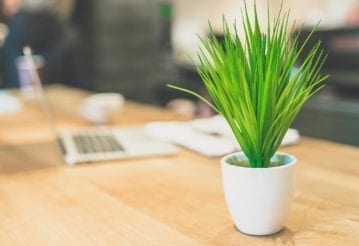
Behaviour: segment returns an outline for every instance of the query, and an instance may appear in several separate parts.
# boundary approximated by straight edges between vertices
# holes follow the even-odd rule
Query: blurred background
[[[202,84],[195,71],[195,55],[199,44],[197,35],[204,36],[208,34],[208,19],[220,38],[222,17],[224,14],[229,22],[240,17],[242,1],[228,0],[217,1],[211,0],[1,0],[0,11],[0,79],[2,88],[20,87],[16,61],[26,43],[32,46],[36,54],[44,58],[45,64],[42,69],[43,82],[47,84],[60,83],[99,92],[121,92],[127,99],[170,108],[174,99],[183,98],[194,103],[184,107],[191,114],[204,116],[212,114],[201,109],[201,104],[190,97],[167,88],[166,84],[170,82],[203,93]],[[321,39],[322,47],[329,55],[323,72],[330,74],[326,88],[307,103],[293,125],[301,134],[359,146],[359,0],[354,0],[285,0],[283,4],[285,8],[290,8],[292,19],[296,19],[296,25],[303,28],[303,34],[321,20],[320,26],[312,40]],[[282,0],[256,0],[265,21],[267,4],[272,12],[279,11]]]

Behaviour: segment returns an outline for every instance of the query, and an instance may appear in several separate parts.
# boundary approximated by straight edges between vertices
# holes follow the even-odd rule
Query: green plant
[[[268,13],[266,34],[262,33],[260,26],[256,5],[253,4],[254,16],[252,22],[246,5],[241,17],[246,37],[242,40],[239,36],[236,23],[232,24],[234,31],[231,32],[227,22],[223,17],[223,29],[224,41],[220,42],[216,37],[210,23],[211,30],[209,38],[200,38],[202,46],[198,53],[199,63],[197,70],[205,85],[214,104],[194,92],[177,86],[169,85],[168,86],[191,94],[203,100],[211,107],[226,118],[236,138],[249,161],[250,167],[269,167],[271,158],[280,146],[282,140],[289,127],[306,100],[323,87],[323,82],[328,76],[321,75],[320,71],[326,57],[320,49],[320,42],[316,43],[311,49],[297,70],[293,74],[293,69],[303,49],[316,27],[315,27],[302,46],[298,44],[298,35],[291,39],[290,34],[294,29],[294,25],[289,27],[289,10],[283,13],[281,9],[276,17],[271,21]]]

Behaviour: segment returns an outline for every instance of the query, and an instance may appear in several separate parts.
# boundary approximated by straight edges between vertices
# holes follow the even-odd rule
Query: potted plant
[[[284,12],[280,10],[277,16],[272,20],[268,17],[266,33],[262,33],[255,3],[253,7],[253,18],[251,18],[246,3],[242,16],[242,20],[245,37],[241,39],[235,22],[232,29],[223,17],[223,42],[217,39],[212,28],[209,38],[201,38],[202,47],[198,53],[199,63],[197,70],[213,102],[209,101],[192,91],[172,85],[170,87],[195,95],[224,117],[230,126],[243,152],[234,153],[221,158],[221,168],[225,198],[231,215],[237,228],[244,233],[254,235],[266,235],[276,233],[282,229],[289,211],[294,191],[294,174],[296,163],[296,158],[288,154],[277,152],[283,138],[295,117],[305,102],[323,86],[323,81],[328,77],[319,73],[326,56],[321,52],[319,42],[312,47],[296,70],[293,70],[303,49],[307,42],[300,46],[297,35],[292,39],[290,35],[295,26],[289,26],[289,11]],[[316,27],[306,40],[310,38]]]

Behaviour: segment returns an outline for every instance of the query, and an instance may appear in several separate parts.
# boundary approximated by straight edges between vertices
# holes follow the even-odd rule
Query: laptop
[[[44,89],[33,59],[31,48],[25,47],[23,50],[30,73],[31,78],[34,84],[35,92],[37,97],[40,102],[45,113],[52,131],[57,138],[59,147],[63,155],[63,159],[67,164],[72,165],[79,163],[96,162],[108,160],[125,159],[139,157],[166,155],[172,155],[178,153],[179,149],[175,145],[161,141],[150,136],[147,132],[144,127],[124,127],[126,128],[105,126],[97,127],[90,127],[78,130],[68,129],[58,130],[50,107],[45,95]]]

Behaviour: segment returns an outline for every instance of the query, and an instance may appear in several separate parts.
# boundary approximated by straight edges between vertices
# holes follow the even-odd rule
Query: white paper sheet
[[[230,128],[222,116],[214,116],[214,117],[183,122],[172,121],[162,122],[153,122],[146,125],[146,129],[150,135],[160,140],[168,142],[182,146],[209,157],[217,157],[240,150],[240,148]],[[298,131],[294,129],[289,129],[282,142],[282,145],[289,145],[298,143],[300,139]]]

